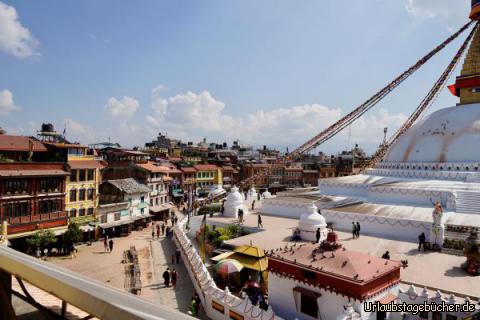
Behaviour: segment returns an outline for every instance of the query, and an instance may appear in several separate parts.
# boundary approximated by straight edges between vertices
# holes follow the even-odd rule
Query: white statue
[[[432,245],[436,245],[441,248],[443,246],[444,236],[445,227],[442,220],[443,216],[443,209],[440,203],[437,201],[434,205],[434,209],[432,213],[433,222],[431,228],[430,241]]]

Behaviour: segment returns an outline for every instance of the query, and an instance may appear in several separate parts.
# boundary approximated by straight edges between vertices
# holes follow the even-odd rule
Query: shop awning
[[[99,224],[99,227],[103,229],[106,229],[123,225],[132,223],[133,221],[130,217],[129,219],[119,220],[107,223],[105,223]]]
[[[78,228],[84,232],[88,232],[93,231],[96,229],[94,226],[87,225],[78,226],[80,227]]]
[[[152,215],[147,213],[148,214],[144,214],[137,216],[132,217],[134,221],[135,221],[148,218],[152,217]]]
[[[227,252],[216,256],[210,260],[217,262],[226,259],[232,259],[237,261],[241,263],[245,268],[261,272],[267,270],[268,266],[268,261],[267,257],[260,258],[250,257],[252,256],[247,256],[233,252]]]

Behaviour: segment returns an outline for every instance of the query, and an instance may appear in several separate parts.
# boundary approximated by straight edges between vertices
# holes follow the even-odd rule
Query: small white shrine
[[[239,189],[235,186],[233,187],[232,187],[230,192],[227,196],[226,200],[224,204],[224,216],[237,218],[238,217],[238,213],[240,209],[243,210],[244,214],[248,214],[248,209],[245,205],[244,203],[244,199],[243,195],[239,192]]]
[[[320,232],[320,242],[326,239],[328,231],[327,230],[327,226],[325,218],[320,214],[318,212],[318,208],[313,203],[307,208],[307,212],[301,215],[299,222],[298,227],[300,231],[300,236],[302,240],[316,242],[317,230]]]

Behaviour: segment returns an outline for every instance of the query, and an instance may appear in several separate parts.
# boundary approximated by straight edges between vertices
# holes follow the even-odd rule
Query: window
[[[40,189],[43,191],[48,191],[59,190],[60,188],[60,180],[56,178],[54,179],[44,179],[40,180]]]
[[[86,181],[86,170],[79,170],[79,181]]]
[[[75,218],[77,213],[77,210],[75,209],[71,209],[69,212],[69,217],[71,218]]]
[[[77,178],[78,170],[71,170],[70,181],[72,182],[76,182],[77,180]]]
[[[87,194],[87,199],[90,200],[94,200],[95,190],[96,189],[90,188],[92,189],[88,189]]]
[[[153,199],[150,199],[150,206],[153,206],[154,204],[154,203]]]
[[[140,212],[141,210],[141,214],[144,214],[144,208],[141,208]]]
[[[318,306],[317,301],[314,297],[303,294],[301,294],[300,309],[301,312],[314,318],[318,318]]]
[[[5,213],[6,217],[15,218],[13,217],[27,216],[31,214],[31,208],[28,202],[24,202],[20,203],[16,203],[6,204],[5,207]]]
[[[80,189],[79,192],[79,201],[84,201],[85,199],[85,189]]]
[[[40,201],[38,204],[38,212],[41,214],[49,213],[58,211],[60,210],[60,206],[59,201],[55,200],[46,200],[44,201]]]
[[[82,208],[80,209],[79,210],[79,216],[81,217],[85,216],[85,210],[86,209]]]
[[[77,200],[77,190],[75,189],[71,189],[70,192],[69,196],[70,202],[76,202]]]
[[[23,179],[19,180],[7,180],[5,184],[6,192],[10,192],[11,193],[27,191],[27,180]]]
[[[145,197],[143,196],[142,195],[141,200],[142,203],[145,202]]]
[[[93,215],[94,213],[94,208],[88,208],[87,211],[87,215]]]
[[[158,205],[159,203],[159,198],[156,198],[155,202],[157,202],[154,204]]]
[[[87,177],[88,181],[92,181],[95,180],[95,170],[93,169],[88,169]]]

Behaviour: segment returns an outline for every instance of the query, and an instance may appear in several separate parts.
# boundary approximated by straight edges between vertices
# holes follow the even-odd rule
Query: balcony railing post
[[[0,269],[0,310],[2,310],[0,313],[0,320],[17,319],[12,305],[12,275]]]

